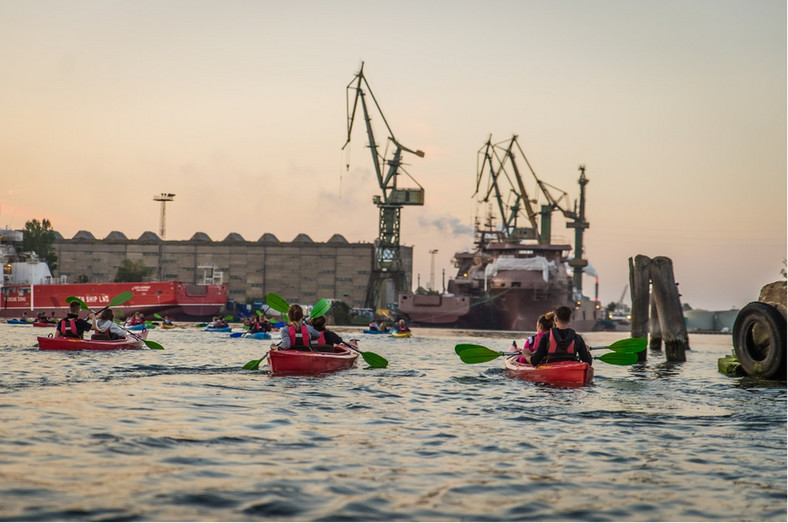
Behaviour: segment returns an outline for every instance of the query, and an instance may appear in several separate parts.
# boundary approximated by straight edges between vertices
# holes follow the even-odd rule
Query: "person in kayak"
[[[527,361],[525,357],[526,355],[531,356],[536,350],[542,337],[554,326],[554,319],[555,313],[550,311],[539,317],[536,324],[536,335],[527,338],[523,346],[523,350],[519,357],[519,363],[526,363]]]
[[[70,303],[68,312],[66,318],[61,319],[58,323],[56,329],[56,337],[62,337],[83,338],[84,333],[89,331],[93,328],[91,322],[79,318],[79,312],[81,308],[80,302],[75,302]]]
[[[92,339],[104,339],[115,340],[124,338],[128,333],[128,331],[116,323],[114,321],[114,314],[110,308],[107,308],[100,312],[98,319],[94,314],[89,315],[92,320],[92,327],[95,331],[91,338]]]
[[[311,318],[310,323],[320,335],[316,342],[316,345],[328,346],[329,349],[335,345],[345,343],[340,336],[326,328],[326,320],[324,316],[321,316],[316,318]]]
[[[292,304],[289,308],[287,313],[290,323],[281,329],[281,341],[278,345],[272,345],[272,348],[304,350],[310,350],[311,340],[316,340],[320,337],[320,333],[313,327],[303,322],[304,317],[303,310],[300,305]]]
[[[558,306],[554,312],[554,318],[555,326],[542,336],[534,354],[524,354],[524,359],[533,366],[537,366],[541,363],[553,361],[579,360],[587,362],[590,366],[593,362],[593,358],[582,337],[569,327],[572,313],[572,309],[566,306]]]

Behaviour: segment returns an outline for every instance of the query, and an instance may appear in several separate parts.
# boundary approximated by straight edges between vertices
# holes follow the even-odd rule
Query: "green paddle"
[[[261,358],[257,360],[252,360],[243,366],[243,369],[250,370],[258,370],[259,366],[261,363],[263,361],[267,358],[268,354],[271,351],[267,351],[262,358]]]
[[[348,343],[344,343],[344,345],[360,354],[367,364],[372,368],[386,368],[388,364],[387,360],[381,356],[375,353],[366,351],[361,351],[355,346]]]
[[[133,293],[130,291],[124,291],[112,299],[107,306],[94,313],[95,314],[111,307],[115,307],[124,303],[133,298]],[[154,350],[164,350],[163,346],[155,342],[147,340],[131,332],[126,331],[132,336],[144,342],[146,346]],[[79,302],[82,310],[90,310],[83,300],[75,296],[68,296],[65,301],[70,304],[75,301]]]
[[[607,349],[619,353],[636,353],[644,351],[647,346],[647,342],[646,338],[629,338],[625,339],[622,339],[615,342],[608,346],[601,346],[587,347],[591,350]]]
[[[310,313],[310,318],[317,318],[324,315],[330,309],[331,305],[326,299],[320,299],[313,307]]]
[[[507,356],[519,354],[521,352],[509,352],[495,351],[479,345],[467,344],[459,344],[455,347],[455,351],[464,363],[473,364],[487,362],[502,356]],[[638,358],[636,353],[628,352],[612,352],[598,357],[594,355],[594,358],[609,364],[618,365],[630,365],[638,362]]]
[[[280,313],[284,314],[288,313],[289,305],[284,299],[273,293],[268,293],[266,296],[266,302],[268,306]]]

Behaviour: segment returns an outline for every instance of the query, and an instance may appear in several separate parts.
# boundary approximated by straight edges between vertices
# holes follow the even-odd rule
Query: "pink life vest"
[[[290,342],[290,348],[293,348],[297,346],[310,347],[310,336],[306,325],[300,325],[300,332],[297,336],[296,330],[294,325],[288,325],[288,331]],[[296,339],[300,337],[301,343],[296,344]]]
[[[72,318],[65,318],[60,320],[57,330],[61,336],[66,337],[79,337],[78,331],[76,325],[76,319]]]

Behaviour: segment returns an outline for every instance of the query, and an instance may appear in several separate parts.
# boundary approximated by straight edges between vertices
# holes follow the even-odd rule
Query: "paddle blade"
[[[263,314],[261,310],[257,310],[255,311],[258,317],[262,316]]]
[[[145,340],[144,341],[144,342],[148,348],[155,350],[164,350],[164,347],[158,343],[153,341]]]
[[[246,333],[240,332],[236,333],[231,333],[229,337],[232,338],[237,338],[242,336]]]
[[[313,318],[317,318],[324,315],[330,309],[331,305],[329,301],[325,299],[320,299],[313,307],[309,317]]]
[[[373,368],[383,368],[387,367],[388,363],[386,359],[379,355],[371,352],[366,352],[359,351],[362,357],[368,365]]]
[[[153,316],[157,319],[163,320],[164,319],[160,314],[156,313],[154,313]]]
[[[647,342],[646,338],[629,338],[616,341],[607,348],[611,350],[620,353],[636,353],[644,351],[647,346]]]
[[[638,362],[638,357],[636,353],[612,352],[593,358],[609,364],[616,365],[622,365],[622,366],[634,364]]]
[[[278,312],[285,314],[287,313],[289,308],[289,304],[282,298],[274,293],[268,293],[266,296],[266,301],[267,305]]]
[[[243,366],[243,369],[250,370],[258,370],[261,363],[268,356],[268,352],[266,352],[263,357],[257,360],[252,360]]]
[[[65,299],[66,303],[78,302],[80,304],[80,308],[83,310],[89,310],[88,306],[84,303],[84,301],[79,298],[75,296],[70,296]]]
[[[108,307],[116,307],[122,304],[127,302],[133,298],[133,293],[130,291],[124,291],[118,295],[113,298],[109,303]]]
[[[504,354],[504,353],[491,350],[483,346],[460,344],[455,347],[455,351],[464,363],[473,364],[486,362],[495,359]]]

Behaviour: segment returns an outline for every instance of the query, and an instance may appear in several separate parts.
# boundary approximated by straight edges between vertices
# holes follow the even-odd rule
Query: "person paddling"
[[[525,341],[522,352],[519,357],[519,362],[526,363],[527,361],[525,357],[526,355],[531,356],[536,350],[544,334],[554,327],[554,319],[555,313],[550,311],[538,318],[536,325],[536,334],[530,337]]]
[[[553,361],[578,360],[587,362],[590,366],[593,362],[593,358],[582,337],[569,327],[573,310],[566,306],[560,306],[555,309],[555,326],[542,336],[536,350],[532,355],[524,354],[524,359],[533,366],[537,366],[541,363]]]
[[[84,333],[90,331],[92,327],[91,322],[79,318],[79,312],[81,308],[80,302],[76,301],[69,304],[69,312],[66,317],[59,321],[56,328],[56,337],[62,337],[83,338]],[[94,316],[92,312],[90,316]]]
[[[92,339],[105,339],[114,340],[123,338],[127,335],[128,331],[113,321],[114,319],[114,314],[110,308],[107,308],[100,312],[98,320],[94,314],[91,314],[93,332]]]
[[[301,306],[293,303],[289,308],[287,314],[290,324],[281,329],[281,340],[280,344],[271,346],[272,349],[280,348],[285,349],[309,350],[311,344],[311,340],[316,340],[320,337],[320,333],[311,326],[303,323],[304,315]]]

